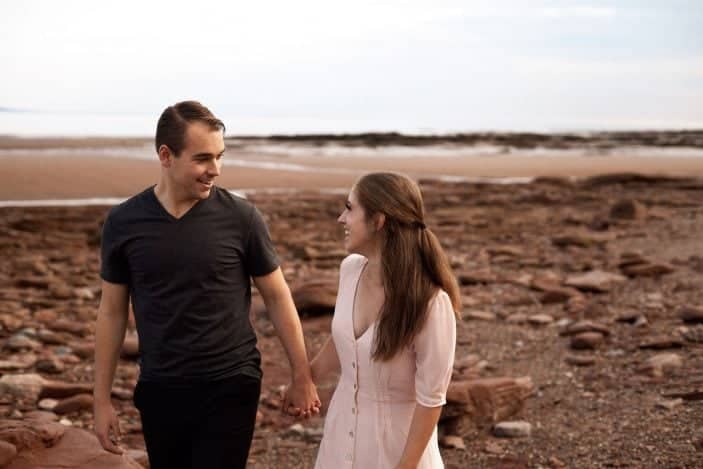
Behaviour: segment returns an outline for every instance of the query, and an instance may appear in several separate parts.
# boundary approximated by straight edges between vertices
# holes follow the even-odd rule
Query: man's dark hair
[[[188,124],[195,122],[201,122],[207,125],[213,130],[225,131],[225,127],[222,121],[214,116],[214,114],[206,107],[197,101],[183,101],[170,106],[165,109],[158,120],[156,132],[155,142],[157,153],[161,145],[165,145],[173,152],[175,156],[179,156],[185,145],[185,133]]]

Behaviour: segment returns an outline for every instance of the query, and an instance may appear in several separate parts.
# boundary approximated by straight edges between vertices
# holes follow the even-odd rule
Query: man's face
[[[173,157],[169,173],[174,186],[183,197],[187,199],[198,200],[207,199],[214,184],[214,180],[220,174],[222,163],[222,157],[225,151],[223,132],[219,130],[214,130],[204,123],[198,122],[189,123],[186,129],[185,146],[179,157]]]

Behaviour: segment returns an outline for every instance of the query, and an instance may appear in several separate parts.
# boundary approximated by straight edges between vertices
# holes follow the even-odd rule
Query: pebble
[[[567,354],[564,359],[566,363],[577,366],[590,366],[596,363],[596,358],[591,355],[585,355]]]
[[[541,326],[551,324],[554,320],[553,316],[546,314],[536,314],[528,317],[528,322],[533,325],[537,326]]]
[[[526,437],[530,436],[532,427],[530,423],[525,421],[507,421],[505,422],[500,422],[494,425],[493,430],[494,436],[499,437],[515,438],[520,437]]]
[[[583,332],[572,336],[571,341],[571,347],[578,350],[585,349],[595,349],[599,347],[603,342],[604,338],[603,334],[596,332]]]
[[[35,364],[37,370],[45,373],[54,374],[62,373],[65,369],[65,365],[61,360],[56,357],[46,357],[37,361],[36,366]]]
[[[664,399],[658,400],[655,404],[656,407],[668,410],[672,410],[677,407],[681,405],[684,402],[682,398],[678,398],[676,399],[668,400]]]
[[[683,366],[683,361],[682,357],[674,353],[663,353],[651,357],[646,361],[640,369],[640,371],[653,377],[662,377],[670,374]]]
[[[703,306],[685,306],[680,309],[678,313],[679,317],[686,323],[703,323]]]
[[[442,447],[446,448],[455,449],[460,449],[465,450],[466,448],[465,444],[461,436],[453,435],[446,435],[440,438],[439,443]]]
[[[16,334],[12,336],[5,342],[4,347],[12,351],[33,350],[37,350],[42,346],[40,342],[38,342],[30,338],[23,334]]]
[[[508,323],[515,324],[521,324],[527,322],[528,318],[527,314],[521,313],[516,313],[508,316],[505,321]]]
[[[57,406],[59,401],[55,399],[49,398],[43,398],[45,399],[41,399],[38,403],[38,408],[39,408],[46,411],[53,411],[56,407]]]
[[[93,406],[93,397],[89,394],[77,394],[77,395],[64,399],[60,400],[52,411],[59,415],[71,413],[83,410],[90,410]]]
[[[468,312],[463,315],[463,320],[477,320],[492,321],[496,319],[496,315],[492,312],[484,311],[473,310]]]

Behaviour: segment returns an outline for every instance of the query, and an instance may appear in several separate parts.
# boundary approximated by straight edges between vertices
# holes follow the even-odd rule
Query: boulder
[[[530,377],[513,378],[506,377],[498,378],[484,378],[462,381],[451,382],[447,394],[447,404],[443,410],[443,417],[466,417],[476,423],[494,423],[516,414],[523,408],[525,400],[533,393],[534,386]]]
[[[13,444],[6,441],[0,441],[0,467],[4,467],[15,457],[17,453],[17,449]]]
[[[135,462],[128,454],[116,455],[103,450],[93,433],[78,428],[66,427],[60,424],[52,423],[41,423],[29,421],[20,423],[20,428],[16,427],[15,434],[20,433],[45,436],[43,439],[34,439],[32,446],[17,446],[18,453],[4,469],[33,469],[37,468],[56,469],[66,468],[85,469],[143,469],[141,465]],[[2,422],[0,422],[0,433],[2,430]]]
[[[322,280],[304,283],[292,289],[293,300],[300,315],[310,315],[314,316],[326,314],[331,314],[334,310],[336,302],[338,282],[335,278],[327,280]]]

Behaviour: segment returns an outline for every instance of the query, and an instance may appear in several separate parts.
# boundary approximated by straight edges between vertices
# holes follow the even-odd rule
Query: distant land
[[[436,134],[409,134],[397,132],[382,132],[323,134],[274,134],[266,136],[240,135],[226,135],[226,142],[232,146],[257,144],[298,145],[320,147],[331,145],[350,147],[382,148],[395,146],[408,147],[451,146],[456,147],[489,146],[510,149],[571,149],[580,148],[598,150],[606,150],[630,146],[684,148],[703,148],[703,129],[697,130],[606,131],[561,133],[501,132],[479,132]],[[59,136],[43,137],[25,137],[0,133],[0,149],[20,149],[61,147],[65,148],[89,146],[95,148],[122,146],[138,146],[153,142],[153,137],[63,137]],[[0,107],[0,112],[9,113],[22,113],[31,111]]]
[[[561,133],[545,134],[541,133],[505,132],[457,133],[453,134],[419,135],[404,134],[395,132],[382,133],[333,134],[270,135],[266,137],[246,136],[233,136],[227,138],[248,141],[267,141],[279,143],[296,143],[320,146],[331,144],[346,146],[362,146],[367,147],[448,145],[465,146],[488,145],[510,148],[531,149],[540,147],[558,149],[581,148],[607,149],[625,146],[691,147],[703,149],[703,130],[693,130],[649,131]]]
[[[20,113],[37,112],[39,111],[37,111],[26,109],[17,108],[7,107],[0,106],[0,112],[5,113]]]

